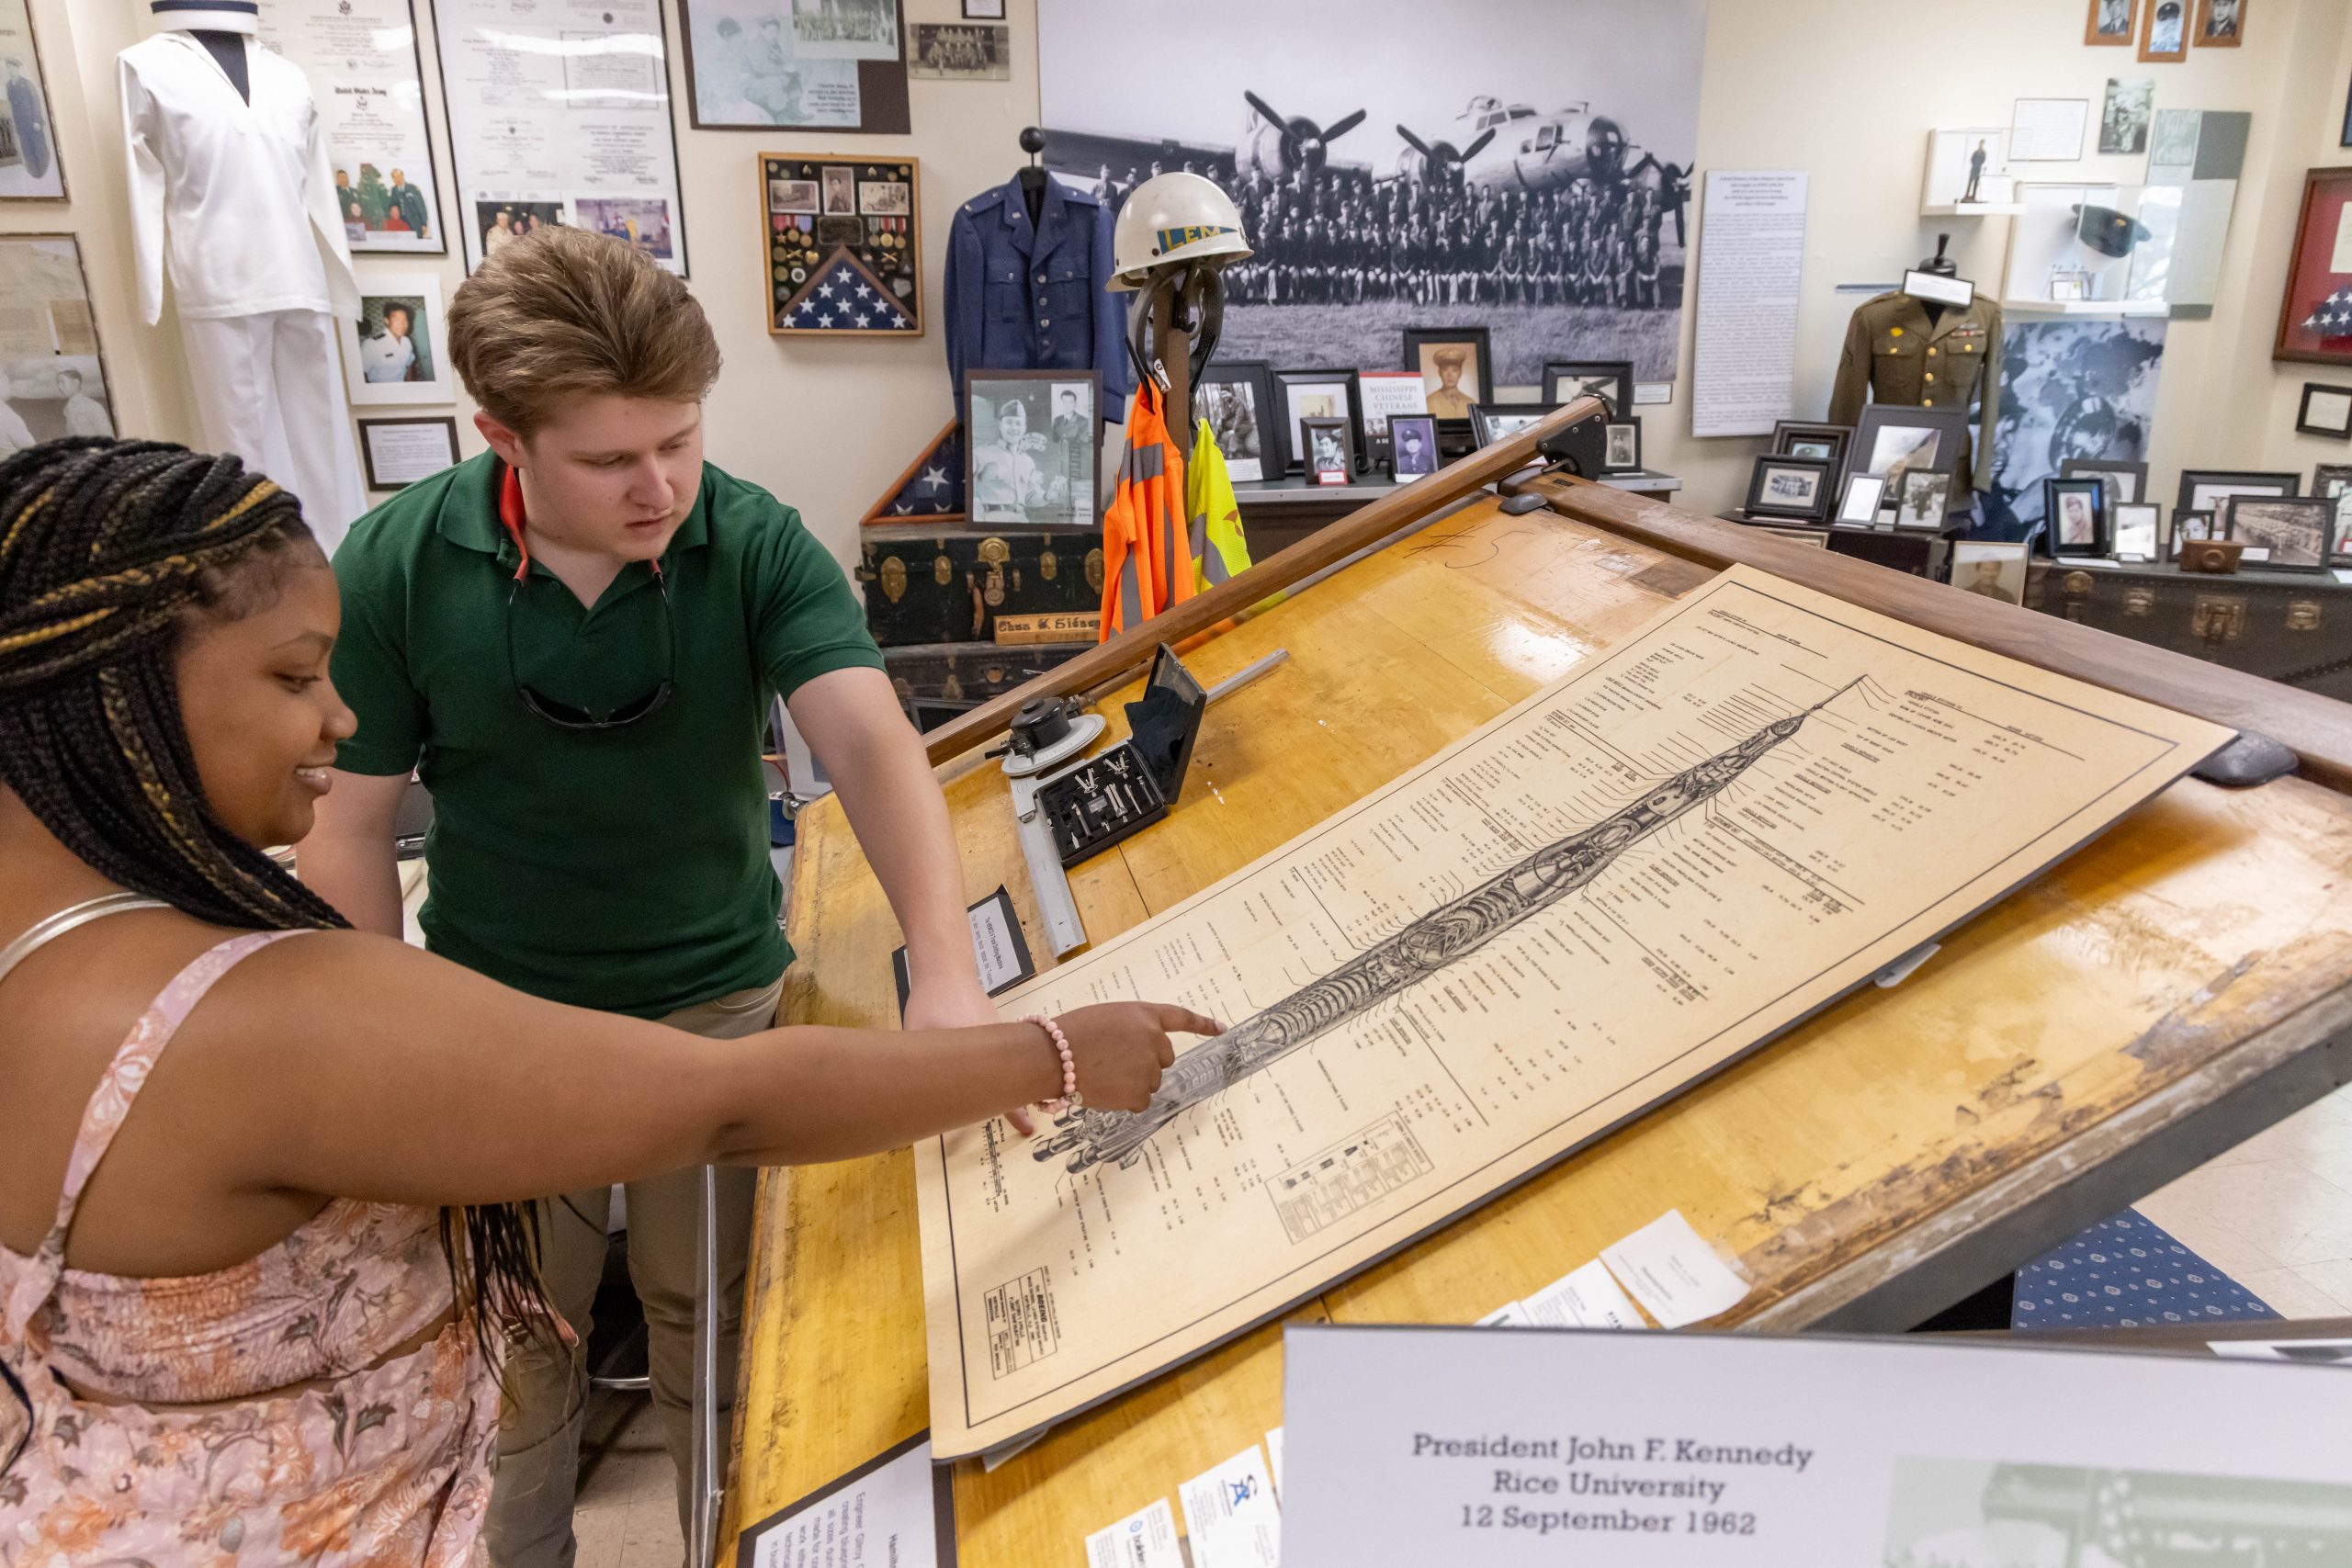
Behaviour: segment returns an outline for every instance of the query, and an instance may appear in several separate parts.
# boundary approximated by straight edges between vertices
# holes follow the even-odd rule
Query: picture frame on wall
[[[2308,170],[2290,257],[2273,355],[2273,360],[2352,366],[2352,283],[2344,279],[2352,267],[2339,268],[2336,243],[2352,208],[2352,167],[2338,166]]]
[[[454,416],[358,418],[357,422],[367,489],[374,492],[397,490],[430,478],[458,462],[458,429]]]
[[[2106,497],[2109,504],[2141,502],[2148,483],[2149,467],[2147,463],[2102,458],[2068,457],[2061,461],[2060,477],[2097,477],[2108,480]]]
[[[2188,50],[2189,11],[2196,0],[2143,0],[2143,21],[2137,60],[2145,62],[2181,62],[2186,61]]]
[[[1207,422],[1232,481],[1245,484],[1262,483],[1280,479],[1286,470],[1288,457],[1271,367],[1263,361],[1214,361],[1204,368],[1193,395],[1200,416]]]
[[[2091,46],[2131,47],[2134,41],[2136,13],[2140,0],[2089,0],[2084,42]]]
[[[1812,523],[1826,522],[1834,498],[1832,468],[1827,459],[1765,455],[1756,457],[1744,509],[1749,516]]]
[[[5,61],[6,106],[0,112],[0,200],[66,200],[70,196],[51,109],[51,97],[28,0],[0,0],[0,61]]]
[[[831,0],[822,6],[787,0],[678,0],[689,125],[694,129],[827,130],[851,134],[907,134],[911,129],[908,92],[907,34],[902,0]]]
[[[361,277],[358,320],[340,321],[347,392],[354,406],[445,404],[454,401],[457,379],[447,354],[448,338],[440,274],[434,272],[400,273],[370,271]]]
[[[1302,423],[1308,418],[1341,418],[1348,423],[1351,436],[1351,456],[1360,460],[1363,451],[1362,406],[1357,370],[1351,369],[1276,370],[1276,392],[1292,467],[1304,472],[1307,449]]]
[[[2113,553],[2113,536],[2103,480],[2094,476],[2076,479],[2048,477],[2041,481],[2047,542],[2052,555],[2062,558],[2070,557],[2106,558]]]
[[[111,400],[111,386],[77,238],[68,233],[32,233],[0,236],[0,361],[7,370],[0,385],[0,434],[14,449],[68,435],[114,436],[120,430]]]
[[[2221,515],[2227,499],[2237,494],[2266,496],[2294,496],[2300,492],[2301,476],[2298,472],[2245,470],[2216,470],[2184,468],[2175,503],[2175,513],[2199,512]]]
[[[762,226],[769,262],[764,276],[769,333],[774,336],[831,335],[913,338],[927,330],[922,288],[920,164],[914,157],[765,152],[755,155]]]
[[[1543,401],[1560,407],[1588,393],[1601,397],[1607,406],[1607,418],[1613,421],[1629,418],[1634,397],[1634,369],[1630,361],[1568,360],[1545,362],[1543,367]]]
[[[1092,527],[1098,521],[1098,469],[1102,443],[1100,378],[1098,371],[1021,370],[967,371],[962,409],[966,435],[967,517],[972,525]]]
[[[347,243],[354,254],[443,255],[451,250],[442,197],[446,194],[428,129],[415,8],[420,0],[274,0],[260,12],[258,39],[317,83],[317,123]],[[329,81],[354,85],[354,90],[326,92]],[[18,0],[0,0],[2,11]]]
[[[2245,9],[2252,0],[2197,0],[2198,9],[2193,39],[2197,48],[2236,48],[2242,45]]]
[[[1422,374],[1428,412],[1441,422],[1441,430],[1467,428],[1473,406],[1494,400],[1493,358],[1489,329],[1482,326],[1442,328],[1407,328],[1403,330],[1402,367]]]
[[[2297,433],[2342,440],[2352,440],[2352,388],[2306,382],[2302,388],[2296,425]]]
[[[962,0],[961,14],[964,18],[973,20],[1005,20],[1007,16],[1006,0]]]
[[[2276,570],[2325,573],[2336,531],[2336,508],[2333,499],[2318,497],[2258,497],[2240,494],[2230,498],[2223,517],[2223,536],[2256,550],[2267,551],[2263,563]]]

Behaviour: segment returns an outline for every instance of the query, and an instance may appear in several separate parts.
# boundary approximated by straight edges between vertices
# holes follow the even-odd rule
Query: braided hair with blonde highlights
[[[0,462],[0,780],[62,845],[115,885],[154,897],[203,922],[245,930],[341,930],[349,924],[332,906],[220,822],[205,800],[181,712],[175,656],[190,625],[252,614],[273,577],[304,553],[324,569],[296,498],[231,457],[207,457],[170,444],[80,437],[30,446]],[[544,1327],[548,1314],[537,1278],[537,1224],[528,1207],[501,1204],[443,1211],[441,1237],[460,1297],[483,1308],[476,1325],[488,1346],[488,1319]]]

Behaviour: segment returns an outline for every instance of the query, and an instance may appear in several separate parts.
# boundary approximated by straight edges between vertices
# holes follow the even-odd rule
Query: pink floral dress
[[[23,1454],[0,1478],[0,1568],[64,1568],[112,1562],[159,1568],[246,1568],[296,1562],[325,1568],[460,1568],[485,1561],[479,1545],[498,1418],[497,1371],[478,1351],[470,1318],[456,1317],[423,1347],[378,1364],[378,1358],[429,1328],[452,1304],[435,1210],[335,1200],[269,1251],[224,1271],[175,1279],[128,1279],[65,1268],[66,1243],[80,1197],[172,1035],[214,982],[247,954],[294,931],[236,936],[198,957],[158,996],[118,1052],[82,1119],[52,1231],[31,1258],[0,1247],[0,1354],[33,1404],[28,1434],[20,1404],[0,1389],[0,1460],[26,1438]]]

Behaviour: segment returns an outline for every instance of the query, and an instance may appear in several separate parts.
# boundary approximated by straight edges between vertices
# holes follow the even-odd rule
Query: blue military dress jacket
[[[959,414],[967,371],[1000,369],[1099,370],[1104,415],[1118,420],[1133,389],[1133,376],[1125,344],[1126,295],[1106,289],[1114,275],[1112,213],[1097,197],[1048,177],[1039,221],[1033,228],[1017,178],[964,203],[953,220],[947,249],[944,316],[948,362]]]

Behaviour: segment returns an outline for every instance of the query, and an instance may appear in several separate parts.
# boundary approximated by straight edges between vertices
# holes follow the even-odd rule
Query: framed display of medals
[[[925,330],[921,282],[919,160],[763,152],[757,164],[768,250],[768,322],[772,336],[824,333],[920,337]]]

